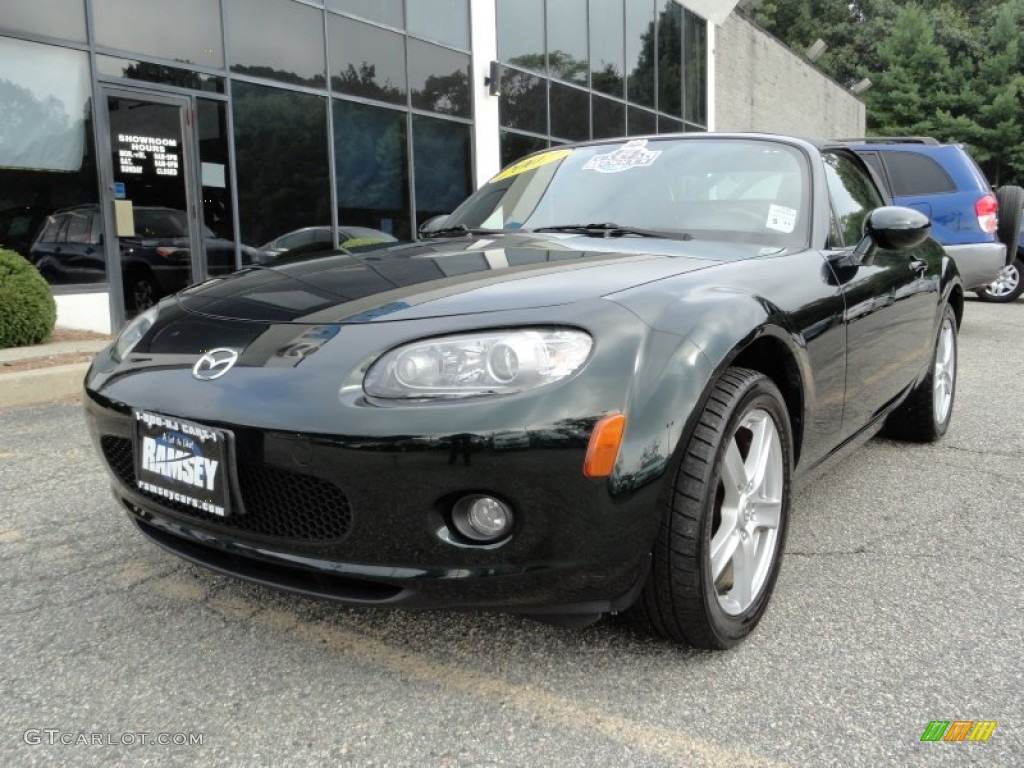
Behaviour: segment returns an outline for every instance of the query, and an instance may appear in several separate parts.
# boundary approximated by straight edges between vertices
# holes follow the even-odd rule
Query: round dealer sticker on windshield
[[[633,140],[611,153],[594,156],[583,166],[583,170],[590,170],[602,173],[617,173],[638,167],[650,166],[662,152],[647,150],[647,140]]]
[[[532,170],[562,159],[572,153],[572,150],[562,149],[564,150],[555,150],[526,158],[515,163],[504,170],[491,179],[490,184]]]

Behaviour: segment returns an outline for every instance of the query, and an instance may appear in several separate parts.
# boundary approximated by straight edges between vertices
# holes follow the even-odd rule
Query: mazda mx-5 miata
[[[601,141],[546,150],[505,168],[416,243],[250,270],[188,288],[135,319],[94,362],[87,376],[85,406],[92,437],[111,474],[115,496],[142,533],[171,552],[220,572],[291,591],[366,606],[501,610],[580,626],[606,613],[624,612],[657,634],[700,647],[727,648],[749,633],[764,613],[779,572],[794,486],[882,429],[909,440],[932,441],[945,433],[952,414],[963,290],[955,266],[929,236],[929,221],[915,210],[888,206],[868,168],[846,148],[776,136],[704,134]]]

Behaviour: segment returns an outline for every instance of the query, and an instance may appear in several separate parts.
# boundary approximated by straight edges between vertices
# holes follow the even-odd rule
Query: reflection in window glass
[[[96,206],[98,191],[91,118],[88,55],[83,52],[9,38],[0,37],[0,98],[8,109],[0,123],[0,246],[15,251],[32,261],[50,283],[104,282],[107,275],[102,248],[95,248],[72,266],[64,257],[41,246],[46,240],[35,236],[49,224],[54,231],[56,211],[78,206]]]
[[[685,119],[698,125],[707,126],[707,22],[689,11],[685,11],[685,32],[684,99]]]
[[[225,78],[161,64],[125,59],[111,56],[97,55],[96,60],[98,73],[102,75],[162,84],[217,93],[224,93]]]
[[[295,84],[321,87],[325,85],[325,65],[323,40],[323,12],[298,3],[275,0],[224,0],[228,21],[228,43],[231,50],[231,70],[237,73]]]
[[[237,81],[233,81],[233,110],[241,241],[246,245],[257,246],[295,229],[330,223],[326,117],[326,100],[321,97]]]
[[[537,22],[544,17],[544,0],[497,0],[497,10],[498,56],[500,61],[541,73],[546,73],[544,37],[543,25]]]
[[[505,131],[501,131],[500,140],[501,163],[504,167],[524,156],[547,147],[547,139]]]
[[[628,134],[632,136],[639,135],[646,135],[655,134],[657,127],[657,117],[655,113],[645,110],[633,107],[628,107]]]
[[[417,115],[413,115],[413,141],[416,209],[416,222],[417,226],[433,216],[450,213],[473,191],[471,174],[470,126]]]
[[[45,3],[17,2],[4,3],[2,24],[5,28],[13,31],[30,33],[85,42],[86,35],[84,0],[49,0]]]
[[[401,240],[411,240],[407,151],[407,117],[405,112],[340,100],[333,100],[333,121],[339,227],[362,226],[382,231]]]
[[[402,35],[375,27],[371,25],[337,16],[329,16],[328,25],[332,72],[332,88],[343,93],[394,103],[405,104],[407,91],[405,68],[405,41]]]
[[[395,27],[400,28],[404,27],[402,0],[327,0],[327,9],[345,12]]]
[[[548,73],[553,77],[582,85],[588,84],[587,0],[559,0],[547,3],[547,33]]]
[[[220,5],[218,0],[176,0],[172,7],[164,0],[93,0],[96,43],[100,45],[198,65],[220,68],[224,66],[222,43]],[[251,0],[245,0],[247,6],[251,6]]]
[[[235,270],[234,235],[230,187],[231,177],[229,170],[226,103],[204,99],[197,99],[197,129],[199,136],[199,154],[201,174],[203,219],[206,226],[204,244],[207,262],[207,276],[223,274]]]
[[[624,96],[625,51],[622,21],[624,17],[623,0],[590,0],[590,58],[591,82],[594,89],[620,98]]]
[[[511,128],[537,133],[547,133],[547,80],[528,73],[506,68],[502,72],[501,95],[499,99],[499,120],[502,127]]]
[[[626,124],[625,112],[626,108],[624,104],[594,95],[592,99],[592,111],[593,139],[624,136],[626,132]]]
[[[413,39],[408,39],[409,68],[411,80],[412,104],[416,108],[465,117],[471,117],[470,90],[469,84],[470,72],[470,56]]]
[[[658,22],[658,100],[657,107],[659,111],[675,116],[682,116],[682,28],[683,8],[673,0],[663,0],[664,6],[660,12]]]
[[[551,135],[571,141],[580,141],[589,139],[589,92],[551,82],[550,86],[551,116]]]
[[[655,72],[654,35],[655,21],[653,0],[626,0],[626,62],[628,99],[635,103],[655,107]]]
[[[658,134],[673,133],[679,133],[684,131],[684,125],[682,121],[667,117],[664,115],[658,115]]]
[[[407,31],[411,34],[465,49],[469,49],[469,16],[467,0],[407,0]]]

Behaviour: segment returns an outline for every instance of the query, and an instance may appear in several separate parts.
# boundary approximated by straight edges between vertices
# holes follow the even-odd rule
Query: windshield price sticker
[[[491,179],[490,183],[492,183],[521,174],[560,160],[572,153],[572,150],[555,150],[524,159],[515,163],[504,170]]]
[[[228,515],[228,498],[226,478],[226,443],[225,432],[175,418],[138,410],[135,412],[136,428],[136,484],[140,490],[212,515],[223,517]]]
[[[766,228],[772,230],[788,234],[793,232],[795,228],[797,213],[798,210],[773,204],[769,208],[766,224]]]
[[[652,151],[647,149],[647,140],[633,140],[611,153],[591,157],[583,167],[583,170],[589,170],[601,173],[617,173],[629,170],[633,168],[651,166],[662,151]]]

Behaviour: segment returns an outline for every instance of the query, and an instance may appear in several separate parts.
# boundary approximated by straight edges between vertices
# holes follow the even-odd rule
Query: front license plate
[[[175,417],[135,410],[135,451],[136,481],[139,489],[210,514],[225,517],[229,512],[227,432]]]

